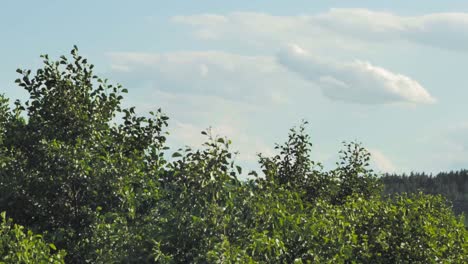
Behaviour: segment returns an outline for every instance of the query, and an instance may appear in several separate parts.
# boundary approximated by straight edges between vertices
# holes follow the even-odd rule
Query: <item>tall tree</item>
[[[72,61],[63,56],[57,61],[52,61],[44,54],[44,66],[31,77],[31,70],[17,70],[23,76],[15,82],[27,91],[31,97],[24,104],[17,101],[12,112],[7,110],[4,98],[0,103],[2,133],[2,166],[0,172],[0,211],[7,211],[14,219],[38,232],[44,232],[61,247],[69,248],[69,258],[79,257],[79,242],[87,238],[87,229],[95,218],[95,213],[98,208],[102,213],[120,210],[135,212],[146,208],[155,202],[154,194],[144,197],[140,204],[134,204],[134,193],[136,189],[144,189],[158,184],[157,176],[160,165],[165,135],[163,130],[166,125],[167,117],[158,110],[149,117],[136,116],[134,108],[125,109],[121,107],[122,94],[128,92],[119,85],[114,86],[99,78],[93,74],[93,65],[78,55],[76,46],[71,52]],[[123,118],[118,124],[113,121],[117,118]]]

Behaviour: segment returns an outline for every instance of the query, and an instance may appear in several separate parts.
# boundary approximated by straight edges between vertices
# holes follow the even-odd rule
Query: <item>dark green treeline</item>
[[[458,215],[464,213],[466,217],[468,214],[468,170],[460,170],[458,171],[442,172],[434,175],[423,173],[417,173],[413,172],[409,174],[404,174],[400,175],[396,174],[386,174],[381,179],[384,186],[384,194],[389,195],[400,193],[413,193],[422,192],[426,194],[430,194],[435,195],[439,194],[447,198],[448,202],[452,205],[454,212]],[[467,218],[464,222],[468,225]]]

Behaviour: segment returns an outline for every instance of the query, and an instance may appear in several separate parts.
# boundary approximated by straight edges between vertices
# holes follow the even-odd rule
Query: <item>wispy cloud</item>
[[[425,45],[435,46],[440,48],[453,49],[468,51],[468,18],[468,13],[434,13],[417,16],[401,16],[388,12],[381,12],[364,9],[331,9],[329,12],[317,15],[314,20],[321,26],[340,33],[360,38],[376,40],[402,39]]]
[[[371,161],[373,166],[379,171],[385,173],[392,173],[397,171],[397,168],[391,160],[379,150],[377,149],[369,149],[369,151],[371,155]]]
[[[415,16],[402,16],[394,13],[377,11],[361,8],[333,8],[326,12],[307,15],[293,16],[275,16],[263,13],[247,12],[236,12],[223,15],[206,14],[185,16],[177,16],[172,18],[172,22],[188,25],[194,28],[194,35],[203,39],[225,39],[236,38],[243,39],[248,43],[260,43],[267,40],[294,42],[308,42],[312,45],[329,44],[340,45],[344,48],[352,43],[340,41],[344,38],[349,38],[367,41],[378,41],[401,40],[413,42],[417,44],[432,46],[447,49],[468,51],[468,13],[433,13]]]
[[[141,53],[114,53],[110,54],[112,69],[121,78],[130,80],[134,83],[139,81],[141,86],[152,87],[149,89],[183,93],[218,96],[232,100],[255,103],[260,105],[269,104],[282,104],[288,102],[286,90],[292,83],[302,82],[276,62],[274,57],[264,56],[244,56],[226,52],[214,51],[204,51],[202,52]]]

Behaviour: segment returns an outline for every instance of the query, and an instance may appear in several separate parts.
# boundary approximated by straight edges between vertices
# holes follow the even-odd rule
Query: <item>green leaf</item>
[[[253,171],[251,171],[247,174],[253,176],[258,177],[258,173],[257,172],[252,170]]]
[[[174,152],[172,155],[173,158],[178,157],[182,157],[182,154],[178,152]]]

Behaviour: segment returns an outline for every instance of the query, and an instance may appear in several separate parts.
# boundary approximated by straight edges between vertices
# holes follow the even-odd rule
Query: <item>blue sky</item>
[[[46,53],[54,57],[67,53],[75,43],[82,54],[95,64],[99,74],[129,89],[127,104],[136,106],[142,113],[161,107],[170,117],[170,141],[172,146],[199,145],[203,139],[199,132],[210,125],[216,133],[230,137],[234,143],[234,148],[240,151],[239,162],[254,169],[256,152],[272,154],[274,143],[285,140],[289,128],[300,123],[302,119],[309,121],[308,129],[314,144],[313,157],[327,165],[335,164],[342,140],[356,140],[362,142],[373,155],[373,166],[379,171],[393,172],[424,171],[434,172],[468,167],[468,79],[465,72],[468,65],[468,1],[189,1],[27,1],[2,3],[0,11],[1,56],[0,71],[0,92],[11,98],[25,98],[25,93],[14,85],[15,68],[37,68],[40,64],[39,55]]]

